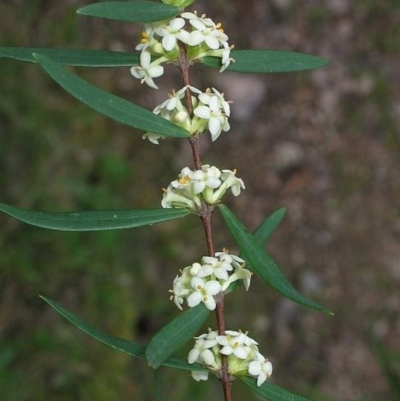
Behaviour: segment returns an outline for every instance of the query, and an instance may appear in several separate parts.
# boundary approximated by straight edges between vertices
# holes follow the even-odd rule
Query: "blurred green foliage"
[[[1,216],[0,244],[1,289],[2,295],[0,334],[0,392],[4,401],[43,400],[111,400],[132,399],[135,392],[126,373],[129,368],[130,359],[123,355],[117,354],[86,338],[56,316],[37,298],[39,294],[49,295],[72,308],[80,306],[79,313],[95,323],[121,337],[130,338],[134,337],[137,312],[132,286],[137,279],[132,277],[131,267],[141,265],[141,248],[131,251],[132,245],[142,234],[136,232],[72,233],[58,233],[29,227]],[[3,201],[41,210],[78,210],[122,207],[124,194],[131,184],[132,168],[109,144],[110,136],[104,120],[68,97],[35,66],[1,59],[0,136],[0,183]],[[50,46],[84,46],[74,10],[78,4],[63,4],[58,10],[46,1],[22,3],[15,1],[0,4],[1,45]]]

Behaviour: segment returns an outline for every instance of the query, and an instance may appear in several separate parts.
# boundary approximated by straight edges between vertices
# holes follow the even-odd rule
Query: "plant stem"
[[[215,253],[211,220],[212,218],[213,207],[203,201],[200,216],[204,229],[207,247],[209,256],[215,257]],[[219,375],[222,384],[225,401],[232,401],[232,382],[228,370],[228,363],[226,355],[221,355],[221,368]],[[190,85],[190,76],[189,72],[190,66],[190,60],[188,59],[185,45],[181,42],[179,42],[180,55],[178,68],[179,68],[184,85],[186,86]],[[216,316],[218,335],[225,335],[224,304],[224,296],[222,292],[216,296],[216,305],[215,314]],[[199,142],[199,135],[193,135],[189,140],[192,152],[195,167],[198,171],[202,167],[200,155]],[[193,107],[191,91],[188,87],[185,93],[186,106],[190,116],[193,117]]]
[[[195,169],[197,170],[201,170],[202,166],[200,158],[199,142],[199,138],[198,136],[194,136],[188,139],[191,146],[193,158],[194,160]]]

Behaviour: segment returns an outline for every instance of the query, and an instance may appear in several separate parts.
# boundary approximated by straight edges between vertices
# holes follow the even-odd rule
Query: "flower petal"
[[[200,292],[196,291],[194,292],[188,296],[187,301],[188,306],[191,307],[197,306],[202,300],[202,296]]]
[[[209,107],[205,106],[199,106],[194,109],[194,113],[197,117],[205,119],[209,119],[211,116],[211,111]]]

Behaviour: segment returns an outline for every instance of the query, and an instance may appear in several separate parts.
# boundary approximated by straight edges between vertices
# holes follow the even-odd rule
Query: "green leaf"
[[[49,229],[65,231],[89,231],[132,228],[159,223],[183,217],[189,214],[188,210],[182,209],[156,209],[134,210],[119,210],[97,211],[75,212],[42,212],[23,209],[0,203],[0,210],[21,221],[36,226]]]
[[[151,112],[124,99],[118,97],[90,84],[62,67],[57,63],[42,55],[38,54],[34,54],[35,58],[49,75],[62,87],[68,92],[79,100],[100,113],[105,115],[123,124],[146,131],[171,137],[188,138],[191,134],[181,127]]]
[[[229,209],[227,206],[220,204],[219,208],[230,232],[241,249],[243,256],[254,271],[258,273],[262,279],[283,296],[293,301],[302,305],[325,313],[332,314],[332,312],[315,302],[306,298],[293,288],[279,268],[270,256],[264,251],[263,247],[257,239],[247,231],[243,225]]]
[[[118,21],[143,23],[160,21],[175,17],[180,13],[180,8],[156,2],[148,1],[115,1],[111,2],[103,2],[91,4],[83,7],[77,10],[77,13],[88,16],[104,18]]]
[[[272,384],[268,382],[264,382],[259,388],[256,384],[256,379],[248,377],[243,377],[245,378],[240,379],[255,392],[262,397],[269,401],[310,401],[309,399],[299,395],[291,392],[280,387]]]
[[[155,370],[153,371],[154,375],[154,389],[156,401],[162,401],[161,390],[162,386],[161,379],[161,374],[159,370]]]
[[[130,341],[109,335],[95,328],[55,302],[44,296],[40,296],[41,298],[65,318],[82,331],[100,342],[117,350],[139,358],[145,359],[145,353],[146,347]],[[173,357],[169,357],[162,365],[179,369],[193,371],[191,370],[204,371],[204,369],[201,365],[197,364],[190,365],[185,361],[181,359]]]
[[[327,64],[326,60],[320,57],[295,52],[272,50],[232,50],[230,56],[236,61],[230,63],[226,70],[229,71],[247,73],[266,73],[291,72],[314,69],[321,67]],[[221,58],[215,57],[204,57],[203,62],[210,67],[221,68]]]
[[[210,312],[203,304],[201,304],[184,312],[161,329],[152,339],[146,349],[146,358],[150,366],[155,369],[159,367],[166,359],[182,346],[188,342],[198,331],[208,316]]]
[[[285,215],[286,211],[286,208],[280,208],[274,212],[259,225],[253,233],[253,236],[258,240],[261,245],[265,246],[269,240],[271,236],[277,228]]]
[[[35,53],[43,55],[62,65],[80,66],[87,67],[114,67],[139,65],[139,54],[104,50],[65,49],[41,48],[11,47],[0,47],[0,58],[10,58],[22,61],[37,63],[37,61],[32,54]]]
[[[261,223],[256,229],[253,233],[253,237],[263,246],[265,247],[271,236],[278,226],[283,218],[286,212],[286,208],[280,208],[274,212]],[[243,280],[234,281],[224,293],[228,293],[234,291],[243,285]],[[239,256],[243,258],[242,251]]]
[[[400,399],[400,374],[396,366],[400,366],[399,364],[400,360],[400,352],[395,352],[386,348],[381,340],[377,337],[372,337],[371,340],[373,349],[375,353],[378,358],[380,366],[385,378],[391,389],[395,399],[399,401]]]

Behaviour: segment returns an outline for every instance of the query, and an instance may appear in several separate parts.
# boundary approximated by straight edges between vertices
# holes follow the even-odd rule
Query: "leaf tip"
[[[282,207],[277,210],[277,211],[282,217],[282,218],[286,215],[287,211],[287,207]]]
[[[313,309],[323,313],[330,316],[334,316],[336,314],[333,311],[319,304],[316,304],[319,306],[312,308],[314,307],[308,306],[309,307]]]
[[[32,57],[40,64],[40,63],[46,61],[44,60],[48,59],[47,57],[42,54],[38,53],[34,53],[36,52],[32,53]]]
[[[145,353],[145,357],[147,361],[149,367],[153,369],[154,370],[158,369],[161,365],[161,363],[160,363],[156,360],[150,355],[149,354],[148,350],[146,349]]]
[[[85,15],[85,8],[87,8],[87,6],[85,6],[78,8],[75,12],[76,14]]]
[[[158,363],[151,363],[149,362],[148,364],[150,368],[152,368],[154,370],[158,369],[160,366],[160,364]]]
[[[45,297],[47,296],[39,295],[39,298],[51,306],[51,302],[50,302],[49,298]]]

